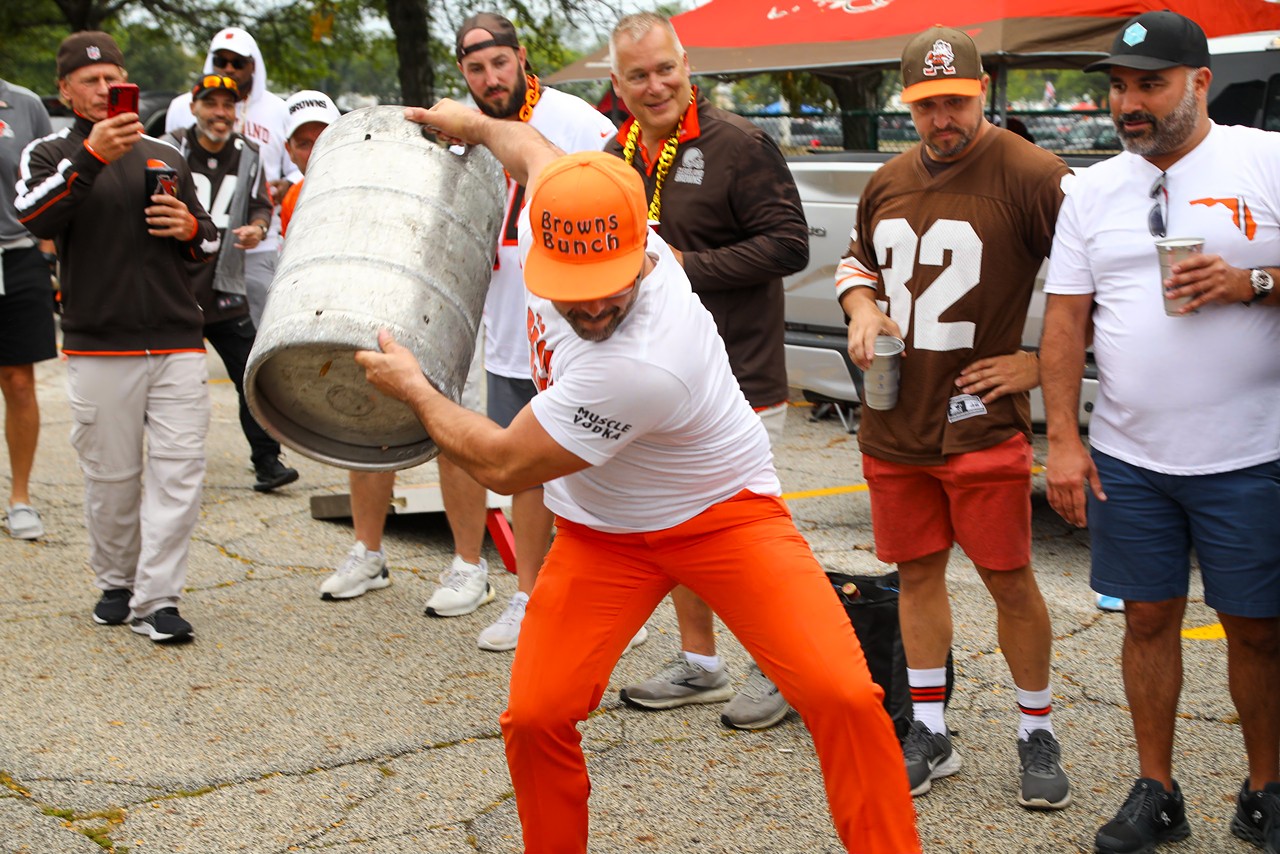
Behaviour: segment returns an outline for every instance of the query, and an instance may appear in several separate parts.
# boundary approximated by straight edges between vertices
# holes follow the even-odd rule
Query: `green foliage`
[[[1010,104],[1037,106],[1043,102],[1046,82],[1051,82],[1056,92],[1056,101],[1060,104],[1078,103],[1087,94],[1096,105],[1105,103],[1109,86],[1108,75],[1066,69],[1052,70],[1013,70],[1009,73],[1007,95]]]

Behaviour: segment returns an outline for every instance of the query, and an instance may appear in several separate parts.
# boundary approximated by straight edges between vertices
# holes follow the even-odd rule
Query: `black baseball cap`
[[[482,12],[474,15],[465,20],[456,35],[456,57],[459,62],[470,53],[490,47],[499,46],[508,46],[518,51],[521,46],[514,26],[508,18],[495,13]],[[483,30],[490,34],[491,38],[464,48],[463,43],[465,37],[472,31],[477,29]]]
[[[1182,15],[1166,10],[1143,13],[1131,18],[1125,23],[1113,42],[1110,56],[1086,66],[1085,71],[1104,71],[1114,66],[1146,70],[1158,70],[1177,66],[1210,67],[1210,57],[1205,32],[1196,22]]]

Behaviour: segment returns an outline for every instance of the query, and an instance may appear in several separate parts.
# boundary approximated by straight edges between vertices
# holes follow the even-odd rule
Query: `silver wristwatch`
[[[1250,283],[1253,289],[1254,295],[1248,304],[1252,304],[1264,299],[1272,293],[1274,286],[1274,280],[1271,274],[1260,268],[1250,269]]]

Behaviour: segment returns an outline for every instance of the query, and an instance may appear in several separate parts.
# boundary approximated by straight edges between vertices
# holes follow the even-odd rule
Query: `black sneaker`
[[[1238,808],[1231,825],[1231,831],[1235,836],[1263,849],[1268,854],[1280,854],[1280,782],[1269,783],[1260,791],[1249,791],[1247,778],[1238,796]]]
[[[1017,745],[1020,764],[1020,787],[1018,802],[1021,806],[1031,809],[1062,809],[1069,805],[1072,799],[1069,780],[1060,763],[1060,746],[1053,734],[1046,730],[1037,730],[1030,733],[1028,739],[1019,739]]]
[[[129,603],[132,593],[130,589],[107,589],[102,594],[92,613],[95,622],[101,625],[119,625],[127,621],[130,613]]]
[[[1180,789],[1175,780],[1172,793],[1166,791],[1160,782],[1147,778],[1140,778],[1135,782],[1125,802],[1114,819],[1098,830],[1095,839],[1095,851],[1099,854],[1151,854],[1159,844],[1183,840],[1191,834],[1185,815],[1185,806]]]
[[[253,490],[265,493],[298,480],[299,474],[297,470],[283,465],[278,457],[274,457],[259,463],[255,463],[256,482],[253,486]]]
[[[176,607],[166,607],[144,617],[134,618],[130,628],[136,633],[146,635],[155,643],[170,643],[186,641],[193,636],[193,629],[190,623],[181,617]]]

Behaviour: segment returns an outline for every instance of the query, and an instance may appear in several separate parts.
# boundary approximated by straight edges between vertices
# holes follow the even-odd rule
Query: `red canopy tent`
[[[1261,30],[1280,29],[1280,5],[1268,0],[949,0],[945,4],[934,0],[715,0],[671,19],[688,53],[695,74],[725,74],[797,69],[835,71],[842,67],[896,64],[908,38],[929,26],[941,23],[971,34],[987,61],[1011,65],[1082,65],[1106,53],[1121,20],[1141,12],[1169,8],[1199,21],[1209,37]],[[608,77],[607,49],[602,49],[548,77],[551,83]]]

